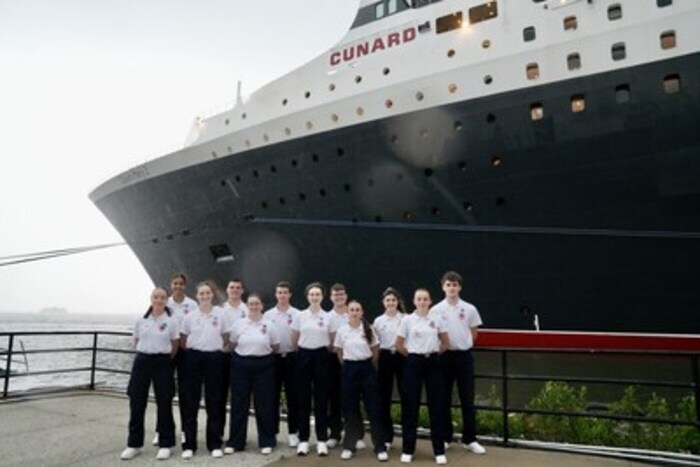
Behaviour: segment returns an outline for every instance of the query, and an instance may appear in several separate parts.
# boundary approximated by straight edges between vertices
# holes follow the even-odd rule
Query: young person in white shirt
[[[341,439],[343,426],[343,414],[341,402],[340,376],[341,370],[341,366],[335,353],[335,349],[331,348],[329,356],[330,360],[329,387],[328,422],[330,432],[327,444],[331,449],[338,445]],[[330,289],[330,298],[333,305],[333,309],[327,313],[331,321],[331,339],[333,340],[338,329],[349,322],[347,313],[348,307],[347,301],[348,297],[346,286],[340,283],[334,283]]]
[[[348,323],[340,327],[335,335],[334,344],[341,367],[341,387],[343,414],[345,421],[345,434],[341,459],[348,460],[352,457],[357,447],[357,442],[364,433],[360,399],[364,402],[365,411],[370,421],[370,431],[375,453],[379,461],[388,461],[388,455],[379,414],[378,382],[375,364],[378,358],[379,341],[373,329],[363,317],[364,312],[361,303],[352,300],[348,306]]]
[[[182,459],[191,459],[197,449],[197,419],[203,384],[207,417],[206,428],[206,445],[212,456],[218,458],[223,457],[222,444],[223,425],[225,421],[225,413],[221,412],[222,367],[224,358],[223,349],[227,336],[226,321],[223,311],[213,303],[216,289],[212,283],[204,282],[197,285],[198,309],[192,312],[184,319],[181,331],[181,347],[186,349],[184,360],[184,380],[185,392],[183,400],[185,441],[183,445]]]
[[[129,435],[126,448],[121,455],[121,459],[126,460],[132,459],[140,453],[144,443],[144,417],[148,401],[149,388],[152,382],[156,400],[160,448],[156,458],[160,460],[168,459],[171,455],[170,448],[175,445],[175,429],[172,411],[172,402],[174,390],[173,359],[177,353],[179,342],[179,326],[171,311],[167,306],[168,291],[161,287],[156,287],[150,297],[151,304],[145,315],[134,324],[134,337],[137,353],[134,360],[128,387],[130,406]]]
[[[290,447],[296,448],[299,444],[299,423],[297,383],[295,379],[297,356],[296,348],[292,340],[292,323],[299,311],[289,303],[292,295],[290,282],[280,280],[275,287],[276,306],[266,311],[263,316],[275,325],[280,341],[279,351],[275,356],[275,406],[275,433],[279,433],[281,399],[282,386],[284,388],[287,411],[288,443]]]
[[[263,455],[269,455],[276,445],[275,418],[274,414],[279,408],[274,404],[275,366],[273,355],[279,348],[280,341],[273,323],[263,318],[263,302],[258,294],[250,294],[247,302],[249,311],[247,317],[237,321],[229,330],[229,337],[233,354],[231,362],[231,399],[230,430],[231,438],[227,444],[226,453],[243,451],[247,440],[247,429],[251,395],[253,396],[259,449]]]
[[[229,281],[226,290],[227,300],[221,305],[226,321],[226,329],[233,327],[237,321],[247,318],[248,308],[242,297],[245,292],[243,281],[237,277]],[[224,414],[228,413],[226,408],[230,393],[231,371],[231,362],[232,356],[230,347],[227,342],[223,350],[224,354],[222,361],[222,395],[220,411]],[[229,444],[233,437],[229,432],[229,438],[226,445],[225,452],[233,452],[233,446]],[[223,437],[225,424],[225,414],[223,423],[221,436]]]
[[[379,385],[379,395],[380,417],[386,442],[390,447],[394,437],[394,426],[391,414],[394,396],[394,387],[396,387],[400,398],[402,385],[403,371],[405,363],[405,356],[395,350],[397,332],[404,315],[404,309],[400,293],[395,288],[389,287],[382,293],[382,302],[385,309],[383,314],[375,319],[373,326],[378,336],[380,347],[377,370]]]
[[[441,278],[442,289],[446,298],[433,307],[431,312],[440,314],[449,335],[450,347],[441,357],[444,379],[445,398],[448,402],[445,429],[445,442],[449,444],[453,439],[454,435],[451,420],[451,406],[454,384],[456,380],[461,408],[463,424],[462,442],[466,449],[477,454],[484,454],[486,449],[477,441],[474,399],[474,369],[473,356],[471,350],[476,340],[478,333],[478,327],[483,324],[479,313],[475,306],[460,299],[463,281],[462,277],[455,271],[448,271]]]
[[[415,312],[403,318],[397,332],[396,347],[399,352],[406,356],[403,378],[403,394],[402,415],[403,441],[401,463],[412,463],[417,438],[417,425],[423,383],[425,384],[431,432],[431,440],[436,463],[441,465],[447,463],[444,440],[444,399],[443,378],[439,357],[449,346],[449,339],[441,318],[436,314],[429,313],[431,302],[430,294],[427,289],[419,288],[414,293]]]
[[[316,448],[319,456],[328,456],[328,448],[326,442],[328,438],[328,401],[330,360],[328,354],[331,343],[330,319],[321,307],[321,303],[323,299],[323,287],[318,281],[308,285],[305,291],[309,307],[294,318],[292,325],[293,335],[292,340],[298,348],[296,372],[296,376],[299,400],[299,434],[300,442],[297,448],[297,454],[303,456],[307,455],[309,451],[310,423],[312,396],[313,401],[317,444]]]

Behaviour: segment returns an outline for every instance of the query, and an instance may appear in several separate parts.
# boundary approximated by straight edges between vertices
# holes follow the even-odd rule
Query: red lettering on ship
[[[332,52],[330,56],[330,65],[334,67],[339,65],[344,62],[349,62],[390,48],[395,47],[414,41],[417,37],[417,30],[414,26],[399,32],[395,32],[370,40],[352,45],[341,50]]]

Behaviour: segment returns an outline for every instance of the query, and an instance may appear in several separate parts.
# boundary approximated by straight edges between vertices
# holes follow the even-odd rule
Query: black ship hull
[[[248,289],[270,294],[277,280],[292,280],[300,306],[303,286],[313,280],[346,283],[351,296],[361,299],[372,315],[380,311],[379,296],[388,284],[399,288],[409,297],[416,286],[428,286],[439,299],[439,276],[447,269],[459,270],[466,278],[464,296],[478,306],[488,328],[531,328],[531,318],[522,315],[525,307],[537,313],[544,329],[571,330],[700,333],[700,53],[651,64],[589,76],[369,122],[224,157],[135,184],[95,200],[98,206],[126,239],[155,283],[166,283],[173,272],[183,271],[194,280],[213,279],[224,285],[230,277],[243,277]],[[532,120],[533,108],[543,110],[542,119]]]

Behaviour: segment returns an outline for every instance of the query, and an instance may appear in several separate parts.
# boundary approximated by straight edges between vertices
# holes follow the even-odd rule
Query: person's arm
[[[335,352],[338,359],[341,365],[343,362],[343,352],[342,348],[338,347],[335,347]]]
[[[174,359],[179,349],[180,341],[178,338],[171,340],[171,358]]]
[[[475,344],[478,336],[478,327],[472,327],[470,328],[472,336],[472,340],[473,344]]]
[[[372,362],[375,367],[378,365],[379,354],[379,350],[380,348],[378,344],[377,345],[373,345],[371,348],[372,352]]]
[[[185,334],[181,334],[180,337],[180,347],[182,350],[186,350],[187,348],[187,340],[188,336]]]
[[[439,335],[440,342],[439,353],[441,354],[448,350],[450,345],[448,333],[446,332],[440,332]]]
[[[279,352],[279,344],[274,344],[270,347],[272,348],[272,353],[274,354],[278,354]]]
[[[300,337],[300,333],[296,330],[292,330],[291,338],[292,350],[293,351],[297,351]]]
[[[405,357],[408,356],[408,352],[405,346],[405,338],[401,336],[397,336],[395,344],[396,350],[398,352]]]

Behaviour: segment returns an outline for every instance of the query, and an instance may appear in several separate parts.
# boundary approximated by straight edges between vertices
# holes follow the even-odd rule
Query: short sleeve
[[[301,325],[301,320],[302,314],[298,312],[293,318],[292,324],[291,324],[290,328],[295,331],[300,331]]]
[[[175,340],[179,338],[180,337],[179,332],[179,327],[177,319],[173,318],[172,317],[169,321],[169,327],[170,333],[169,331],[170,338],[171,340]]]
[[[482,325],[483,323],[479,313],[475,306],[474,308],[473,306],[471,315],[470,316],[469,324],[471,328],[477,327]]]
[[[141,319],[139,319],[134,323],[134,327],[133,334],[134,338],[139,339],[141,338]]]
[[[408,333],[408,319],[403,319],[400,324],[397,331],[397,337],[401,337],[405,339],[407,337]]]
[[[187,315],[183,320],[180,332],[183,335],[189,335],[191,331],[191,327],[190,324],[191,320],[187,318],[192,315]]]
[[[279,345],[280,343],[280,338],[276,323],[269,321],[265,324],[267,324],[269,331],[271,345]]]
[[[379,343],[378,334],[374,328],[375,327],[370,327],[370,331],[372,335],[370,340],[371,342],[370,347],[374,347],[379,345]]]
[[[336,348],[343,348],[344,341],[344,337],[342,332],[337,332],[339,333],[336,333],[333,345]]]

